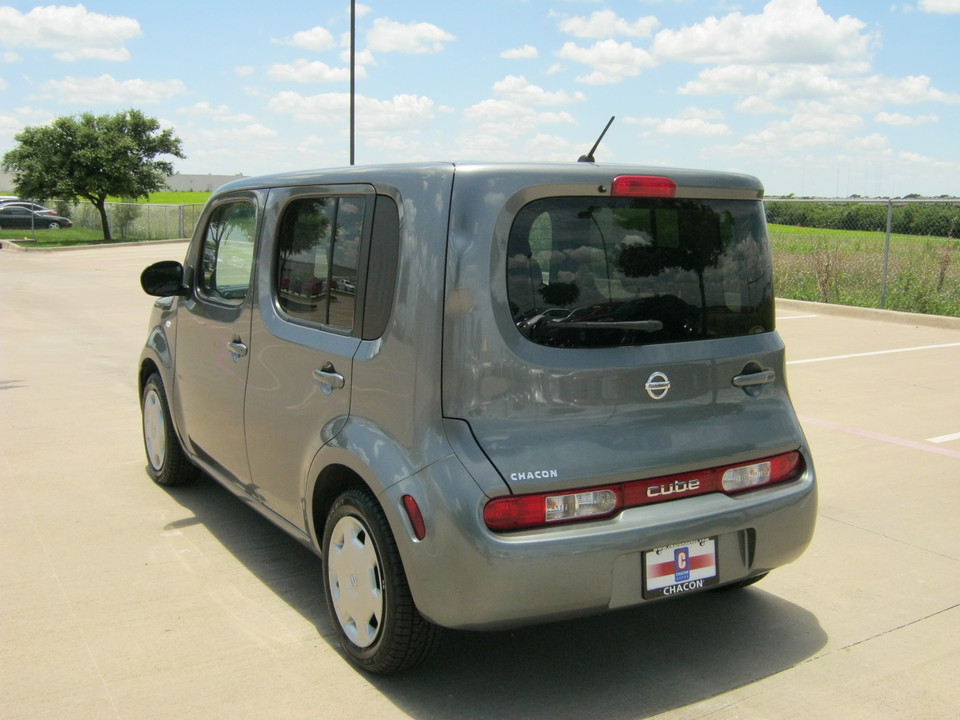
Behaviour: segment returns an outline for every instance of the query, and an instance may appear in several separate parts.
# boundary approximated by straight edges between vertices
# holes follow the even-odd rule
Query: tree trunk
[[[104,235],[104,240],[110,242],[112,238],[107,214],[105,204],[105,200],[99,199],[93,202],[93,203],[99,212],[101,220],[102,228]]]

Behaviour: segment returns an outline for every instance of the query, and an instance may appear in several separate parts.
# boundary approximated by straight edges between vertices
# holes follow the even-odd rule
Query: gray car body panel
[[[376,494],[394,534],[417,608],[429,620],[448,627],[493,628],[579,615],[642,602],[642,551],[702,537],[717,537],[720,583],[751,577],[795,559],[809,542],[815,522],[816,492],[812,459],[786,392],[782,343],[775,331],[743,337],[639,347],[565,351],[537,346],[519,335],[506,308],[505,252],[511,216],[530,198],[558,194],[604,194],[616,175],[651,174],[675,179],[679,197],[762,197],[760,182],[748,176],[630,166],[435,164],[347,168],[239,180],[220,189],[211,200],[250,193],[262,201],[249,312],[249,381],[240,423],[246,435],[251,477],[239,483],[193,445],[178,394],[178,356],[191,350],[177,341],[177,318],[196,297],[157,301],[141,362],[141,380],[155,367],[164,379],[181,443],[194,461],[274,522],[320,553],[323,519],[312,512],[331,467],[346,470]],[[287,321],[277,309],[272,284],[277,219],[289,197],[333,188],[392,197],[400,214],[400,257],[390,318],[380,338],[364,340],[357,333],[333,334]],[[605,519],[509,534],[491,532],[482,520],[488,499],[509,494],[589,487],[751,460],[798,449],[806,461],[801,478],[732,497],[717,493],[625,510]],[[322,397],[298,396],[294,380],[310,388],[309,370],[332,359],[348,385],[337,410],[325,409]],[[748,366],[773,371],[775,380],[750,394],[730,382]],[[661,402],[650,399],[643,384],[658,369],[671,375],[671,394]],[[411,495],[422,509],[429,533],[419,541],[402,506],[402,496]],[[191,285],[200,262],[198,245],[208,206],[184,263],[184,279]],[[287,455],[283,478],[269,477],[279,449]],[[310,412],[284,412],[296,398],[316,403]],[[540,469],[557,470],[556,476],[532,477]],[[366,292],[362,272],[356,292]]]

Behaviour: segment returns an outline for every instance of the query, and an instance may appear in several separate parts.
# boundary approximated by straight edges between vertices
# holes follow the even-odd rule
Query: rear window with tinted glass
[[[508,242],[507,277],[509,305],[518,330],[533,342],[554,347],[601,347],[683,341],[735,336],[770,331],[774,328],[771,263],[762,206],[757,200],[733,200],[557,197],[534,201],[517,213]]]

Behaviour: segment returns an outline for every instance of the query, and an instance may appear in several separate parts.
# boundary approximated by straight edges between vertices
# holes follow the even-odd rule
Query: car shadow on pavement
[[[828,637],[812,613],[762,589],[762,583],[746,589],[703,593],[592,617],[493,633],[445,631],[435,653],[421,666],[392,677],[365,676],[383,695],[411,717],[425,720],[522,717],[556,720],[590,717],[610,719],[647,717],[712,697],[777,673],[809,659],[825,646]],[[317,627],[318,633],[336,652],[341,654],[320,587],[320,559],[259,515],[206,477],[192,486],[172,489],[169,493],[231,553],[292,608]]]

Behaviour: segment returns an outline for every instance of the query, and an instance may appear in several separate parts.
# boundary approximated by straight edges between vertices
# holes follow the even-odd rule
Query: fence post
[[[880,303],[880,308],[885,310],[888,282],[888,275],[891,237],[893,216],[893,203],[891,199],[887,199],[887,212],[885,242],[883,269],[882,287]]]

